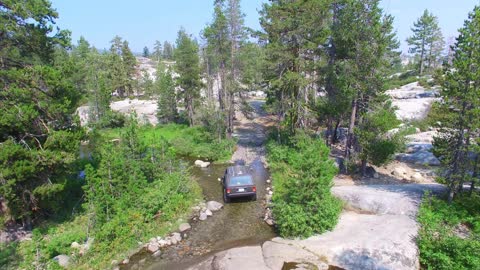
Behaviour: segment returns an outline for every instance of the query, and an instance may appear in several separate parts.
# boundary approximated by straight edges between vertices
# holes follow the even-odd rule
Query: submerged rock
[[[208,167],[211,163],[210,162],[206,162],[201,160],[197,160],[194,162],[195,166],[197,166],[203,168],[204,168]]]
[[[160,250],[159,250],[155,252],[151,255],[156,258],[160,257],[162,253],[161,252]]]
[[[199,220],[203,221],[207,219],[207,214],[205,212],[201,212],[199,218]]]
[[[215,201],[211,201],[207,202],[206,208],[211,211],[214,212],[220,210],[223,206],[224,205],[220,203]]]

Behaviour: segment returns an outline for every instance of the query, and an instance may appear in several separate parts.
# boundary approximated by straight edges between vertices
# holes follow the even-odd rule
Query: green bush
[[[322,140],[314,139],[303,133],[299,133],[283,144],[279,144],[271,139],[267,145],[268,159],[271,170],[274,188],[273,203],[273,214],[277,224],[279,232],[282,237],[306,237],[332,229],[337,223],[342,206],[341,201],[332,196],[330,191],[333,177],[337,174],[337,169],[329,157],[329,150]]]
[[[441,199],[427,196],[423,201],[419,212],[418,219],[421,225],[419,233],[418,242],[420,253],[420,260],[421,264],[424,269],[480,269],[480,258],[477,253],[480,249],[480,197],[477,193],[470,197],[466,196],[459,196],[451,205]],[[454,228],[460,224],[470,228],[470,236],[466,238],[460,238],[454,232]]]

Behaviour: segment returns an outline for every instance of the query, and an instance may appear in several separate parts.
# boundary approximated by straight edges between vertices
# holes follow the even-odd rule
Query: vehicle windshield
[[[253,184],[251,176],[237,176],[230,179],[229,185],[234,186],[248,185],[252,185]]]

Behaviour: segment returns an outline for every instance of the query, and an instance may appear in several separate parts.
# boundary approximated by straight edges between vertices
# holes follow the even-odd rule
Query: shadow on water
[[[264,209],[263,199],[265,195],[266,181],[268,174],[262,163],[255,161],[250,166],[257,188],[258,201],[252,201],[248,198],[239,198],[225,205],[223,209],[215,213],[205,221],[190,221],[192,228],[180,244],[163,249],[160,257],[154,258],[147,252],[138,253],[132,257],[129,265],[121,267],[124,269],[184,269],[197,264],[208,256],[220,251],[235,247],[261,244],[266,241],[276,236],[272,228],[263,221]],[[203,190],[204,197],[206,201],[214,200],[223,203],[223,197],[222,186],[218,180],[223,174],[228,164],[218,165],[214,164],[207,168],[193,168],[191,172]]]

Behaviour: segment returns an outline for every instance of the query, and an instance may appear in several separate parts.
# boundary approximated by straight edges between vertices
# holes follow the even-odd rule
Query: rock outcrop
[[[304,269],[328,269],[331,265],[347,269],[419,269],[418,251],[415,241],[417,234],[418,226],[415,219],[422,196],[426,190],[436,193],[444,191],[444,187],[436,184],[410,184],[406,185],[337,186],[331,189],[334,195],[345,201],[351,211],[343,212],[337,225],[333,231],[311,237],[303,240],[276,238],[266,242],[261,246],[235,248],[215,254],[199,264],[189,269],[280,269],[294,265],[298,267],[304,264]]]
[[[390,96],[392,100],[393,105],[398,107],[398,110],[396,111],[397,117],[403,120],[419,120],[424,119],[427,115],[430,109],[433,102],[439,99],[439,93],[438,89],[427,89],[419,85],[418,82],[414,82],[395,89],[386,91],[386,94]]]

